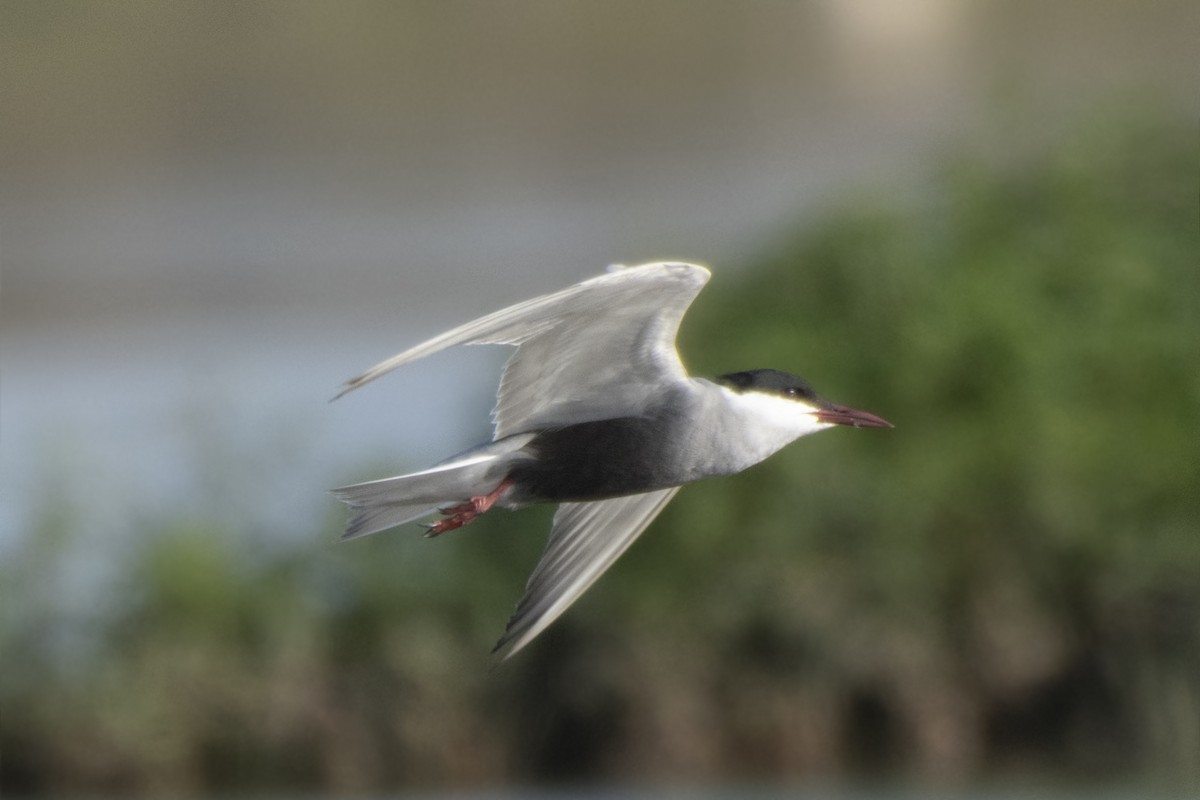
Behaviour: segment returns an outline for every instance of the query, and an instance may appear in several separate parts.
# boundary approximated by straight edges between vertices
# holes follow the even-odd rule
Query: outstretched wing
[[[522,302],[453,329],[386,360],[346,384],[339,397],[396,368],[459,344],[505,344],[519,347],[505,367],[494,413],[496,439],[519,432],[635,413],[658,386],[687,378],[675,347],[675,336],[684,313],[711,275],[706,268],[693,264],[664,262],[619,269],[551,294]]]
[[[526,585],[526,590],[495,649],[505,651],[503,658],[508,658],[531,641],[557,618],[598,579],[649,525],[680,488],[673,487],[664,490],[600,501],[561,504],[554,517],[551,533],[545,551]]]

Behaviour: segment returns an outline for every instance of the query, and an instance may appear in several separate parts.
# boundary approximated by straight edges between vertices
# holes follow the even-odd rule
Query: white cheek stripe
[[[767,393],[752,391],[740,393],[721,386],[729,405],[753,424],[773,433],[786,443],[802,436],[832,427],[834,423],[824,422],[816,418],[815,413],[820,409],[805,402]]]

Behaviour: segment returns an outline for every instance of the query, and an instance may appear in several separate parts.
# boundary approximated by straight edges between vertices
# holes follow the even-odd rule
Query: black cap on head
[[[818,420],[831,424],[865,427],[892,428],[892,424],[874,414],[834,403],[820,397],[804,379],[779,370],[769,369],[756,369],[715,377],[715,382],[739,393],[751,391],[766,393],[804,402],[818,410],[813,414]]]
[[[714,380],[719,384],[738,392],[755,391],[779,395],[784,397],[806,400],[816,405],[823,402],[807,381],[797,376],[776,369],[755,369],[718,376]]]

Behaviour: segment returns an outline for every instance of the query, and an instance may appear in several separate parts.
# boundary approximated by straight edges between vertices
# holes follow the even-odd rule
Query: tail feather
[[[441,507],[461,503],[473,496],[488,493],[504,475],[496,476],[498,453],[486,453],[468,456],[416,473],[362,483],[334,489],[332,493],[355,513],[343,535],[343,539],[359,538],[423,517]]]
[[[438,506],[394,504],[383,503],[372,507],[350,507],[355,509],[361,508],[349,522],[342,536],[342,540],[348,540],[365,536],[388,529],[425,516],[435,511]]]

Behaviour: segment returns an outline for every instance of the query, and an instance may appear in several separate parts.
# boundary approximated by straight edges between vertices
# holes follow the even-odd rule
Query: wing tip
[[[375,373],[379,369],[378,365],[367,372],[346,381],[340,386],[339,390],[330,400],[331,403],[341,398],[379,376]]]
[[[490,656],[493,662],[493,668],[498,667],[513,657],[534,639],[540,632],[540,628],[537,632],[508,630],[500,637],[490,651]]]
[[[711,268],[706,264],[684,261],[666,261],[650,261],[631,265],[619,263],[610,264],[606,269],[607,274],[617,274],[635,271],[666,271],[678,274],[685,274],[690,273],[697,276],[702,275],[706,278],[711,276]]]

